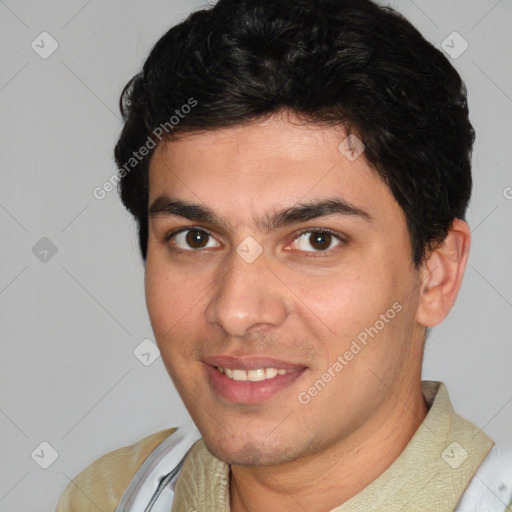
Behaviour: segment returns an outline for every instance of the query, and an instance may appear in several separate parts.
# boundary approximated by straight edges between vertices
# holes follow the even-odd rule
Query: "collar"
[[[479,466],[494,444],[492,440],[472,423],[456,414],[449,399],[448,392],[442,382],[422,381],[422,391],[429,410],[425,419],[397,459],[374,481],[347,501],[329,512],[371,512],[399,510],[417,511],[432,510],[439,512],[452,512]],[[181,474],[177,482],[172,512],[187,510],[215,510],[219,512],[229,512],[229,482],[230,466],[210,453],[201,438],[193,447],[185,459]]]

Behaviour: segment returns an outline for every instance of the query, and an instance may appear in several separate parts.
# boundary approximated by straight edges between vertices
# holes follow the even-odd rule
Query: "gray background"
[[[64,1],[7,0],[0,3],[1,76],[0,83],[2,186],[0,190],[1,262],[0,274],[1,348],[0,425],[2,446],[0,489],[0,511],[51,511],[71,478],[104,453],[136,441],[156,431],[190,421],[159,357],[146,367],[133,353],[144,339],[153,339],[143,295],[143,269],[138,252],[134,223],[123,208],[115,190],[99,201],[91,193],[115,172],[112,151],[121,127],[117,103],[123,85],[136,73],[158,37],[202,3],[184,0]],[[425,351],[424,378],[445,381],[457,411],[481,427],[501,446],[512,450],[512,265],[512,183],[511,162],[512,108],[511,35],[512,7],[511,0],[404,0],[391,2],[438,48],[451,32],[458,31],[470,46],[452,61],[467,84],[471,117],[478,135],[474,155],[474,193],[468,216],[473,235],[470,259],[460,296],[448,319],[433,331]],[[35,40],[47,52],[51,41],[37,37],[46,30],[60,46],[45,60],[30,45]],[[48,442],[59,455],[47,469],[39,467],[52,461],[52,449],[40,443]],[[461,49],[460,41],[452,38],[452,51]],[[53,256],[48,242],[46,236],[58,250]]]

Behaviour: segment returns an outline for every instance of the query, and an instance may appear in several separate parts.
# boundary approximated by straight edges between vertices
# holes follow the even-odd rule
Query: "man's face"
[[[146,272],[146,300],[154,333],[166,368],[211,453],[233,464],[279,464],[323,450],[353,435],[376,428],[397,404],[397,399],[419,379],[423,330],[415,321],[419,292],[419,274],[412,264],[405,216],[387,187],[370,168],[362,155],[352,162],[338,147],[347,136],[341,128],[299,124],[292,117],[274,116],[263,122],[193,134],[157,147],[150,164],[150,207],[160,198],[150,218]],[[329,213],[311,209],[307,219],[282,215],[270,223],[276,212],[320,201],[342,201],[353,208]],[[197,220],[198,209],[182,210],[190,219],[174,214],[176,203],[166,207],[164,197],[209,209],[214,216]],[[238,381],[217,370],[216,366],[232,369]],[[168,233],[182,231],[167,240]]]

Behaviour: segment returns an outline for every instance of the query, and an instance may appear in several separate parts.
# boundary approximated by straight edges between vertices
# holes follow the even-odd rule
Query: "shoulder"
[[[499,446],[495,445],[481,464],[470,482],[457,507],[455,512],[473,512],[478,511],[499,512],[512,512],[512,452],[501,449]]]
[[[87,467],[70,482],[59,499],[56,512],[84,512],[101,510],[105,512],[114,511],[126,488],[141,465],[151,452],[161,443],[176,431],[176,428],[170,428],[150,435],[134,444],[116,449],[102,456]]]

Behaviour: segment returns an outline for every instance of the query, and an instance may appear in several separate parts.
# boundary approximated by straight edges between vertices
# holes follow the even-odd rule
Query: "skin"
[[[147,305],[153,330],[166,368],[210,452],[231,465],[230,490],[231,510],[237,512],[271,510],[325,512],[343,503],[373,481],[398,457],[428,412],[421,391],[421,368],[425,327],[439,324],[447,315],[457,296],[469,251],[470,232],[465,222],[456,220],[445,242],[435,249],[420,268],[413,267],[405,217],[390,191],[362,156],[351,162],[337,148],[347,135],[342,128],[305,124],[285,111],[261,121],[242,126],[193,133],[158,145],[150,161],[149,205],[162,194],[210,207],[226,225],[199,223],[180,217],[161,214],[150,216],[145,279]],[[218,354],[263,355],[308,367],[305,373],[290,386],[260,404],[236,404],[217,395],[208,383],[202,358]],[[355,215],[329,215],[268,230],[254,221],[275,211],[307,200],[339,197],[370,214],[372,222]],[[371,326],[397,302],[403,307],[307,405],[298,400],[299,393],[308,390],[349,348],[359,333]],[[209,231],[198,250],[186,242],[185,235],[165,240],[167,232],[188,226]],[[235,252],[246,237],[253,237],[264,251],[250,264]],[[344,236],[344,243],[334,237],[318,248],[311,241],[320,227],[330,229]],[[298,232],[307,228],[313,232],[300,236]]]

